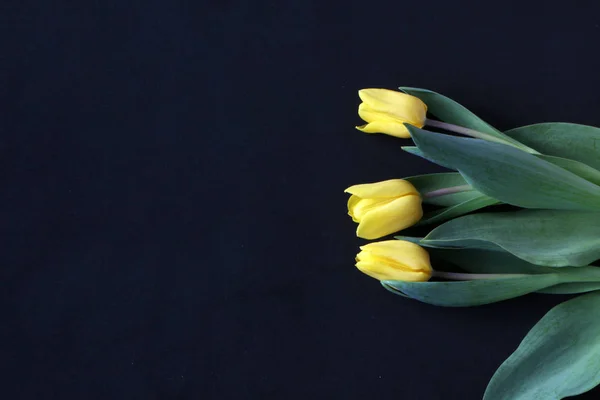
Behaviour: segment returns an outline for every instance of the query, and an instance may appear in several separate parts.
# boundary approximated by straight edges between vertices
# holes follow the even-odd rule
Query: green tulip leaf
[[[436,173],[403,178],[414,185],[421,195],[424,203],[429,204],[443,206],[453,206],[481,196],[481,193],[475,190],[471,190],[444,195],[428,198],[425,194],[442,189],[452,187],[468,185],[462,176],[458,173],[454,172],[448,173]]]
[[[504,138],[507,136],[484,121],[459,103],[443,95],[429,90],[417,88],[405,87],[398,88],[406,93],[419,98],[427,105],[428,111],[443,121],[449,123],[472,129],[499,137]]]
[[[435,92],[425,89],[405,87],[398,88],[406,93],[419,98],[428,106],[428,112],[445,122],[485,133],[527,151],[532,150],[515,139],[496,129],[484,121],[469,110],[457,102],[447,97]]]
[[[588,165],[593,168],[600,169],[600,159],[598,151],[600,148],[600,128],[583,125],[567,123],[541,123],[517,128],[507,131],[506,135],[546,155],[555,156],[578,161]]]
[[[543,160],[553,164],[575,174],[576,175],[597,185],[600,185],[600,171],[581,162],[575,160],[542,154],[536,154],[535,156]],[[449,169],[456,170],[454,166],[436,159],[426,156],[417,146],[403,146],[402,149],[407,152]]]
[[[551,294],[573,294],[587,292],[600,289],[600,267],[576,267],[556,269],[535,265],[522,260],[507,252],[472,249],[430,249],[428,251],[432,257],[433,262],[438,259],[450,262],[468,272],[482,274],[504,274],[517,273],[534,274],[558,272],[563,273],[569,273],[568,277],[563,276],[563,280],[584,280],[584,282],[571,282],[563,283],[539,290],[538,293]]]
[[[490,197],[479,194],[479,196],[465,201],[461,203],[425,214],[422,219],[418,222],[417,226],[433,224],[437,224],[488,206],[494,205],[498,203],[498,201]]]
[[[445,164],[435,159],[427,157],[424,153],[415,146],[403,146],[402,149],[403,150],[409,153],[417,156],[438,165],[451,170],[457,170],[453,166],[449,164]]]
[[[458,249],[465,250],[483,250],[507,252],[499,246],[493,243],[481,241],[471,242],[467,240],[463,240],[451,243],[441,242],[439,244],[435,241],[424,241],[424,238],[407,236],[394,236],[394,239],[412,242],[431,249],[439,249],[454,250]]]
[[[542,155],[537,155],[535,156],[544,160],[562,168],[596,185],[600,185],[600,173],[597,169],[593,168],[588,165],[581,162],[569,159],[554,156]]]
[[[468,183],[482,193],[505,203],[526,208],[581,210],[600,210],[600,187],[562,168],[545,161],[533,155],[510,146],[476,139],[457,137],[425,131],[407,124],[414,141],[426,157],[442,165],[451,165],[457,168]]]
[[[594,292],[567,301],[553,308],[531,329],[514,353],[501,365],[493,376],[484,394],[484,400],[527,400],[536,399],[553,400],[581,394],[595,387],[600,381],[600,292]]]
[[[433,305],[451,307],[463,307],[483,305],[521,296],[562,282],[559,274],[555,273],[548,274],[528,275],[516,277],[493,279],[472,280],[468,281],[430,282],[381,281],[382,285],[387,289],[393,292],[399,292],[414,299]]]
[[[483,213],[464,216],[447,222],[439,226],[419,242],[423,246],[489,249],[498,246],[521,259],[533,264],[552,267],[585,266],[600,258],[600,226],[597,222],[600,218],[600,213],[577,211],[539,210],[522,210],[514,212]]]
[[[558,272],[553,268],[532,264],[513,255],[505,251],[500,251],[481,249],[445,249],[433,248],[428,250],[433,260],[440,259],[451,263],[470,273],[483,274],[513,274],[517,273],[526,274],[541,274]],[[418,240],[414,243],[420,244]]]
[[[549,294],[575,294],[588,292],[598,290],[600,290],[600,282],[573,282],[571,283],[564,283],[549,287],[538,291],[538,293]]]

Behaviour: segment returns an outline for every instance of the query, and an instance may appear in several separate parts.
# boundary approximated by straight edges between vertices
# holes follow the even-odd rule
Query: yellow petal
[[[362,215],[357,230],[357,236],[366,239],[376,239],[394,233],[411,226],[420,220],[423,214],[422,210],[420,197],[415,195],[409,195],[398,198],[389,203],[371,210]]]
[[[375,262],[366,262],[360,261],[356,263],[356,267],[364,273],[378,280],[394,280],[416,282],[426,281],[430,279],[431,274],[423,271],[408,271],[392,268],[383,264]]]
[[[360,202],[361,198],[355,195],[351,195],[348,201],[347,205],[348,209],[348,213],[352,218],[354,222],[359,222],[359,219],[356,218],[354,213],[354,209],[357,203]]]
[[[377,121],[384,122],[393,122],[401,124],[406,121],[400,120],[393,116],[393,115],[376,110],[371,107],[366,103],[361,103],[358,109],[358,113],[361,119],[368,123],[377,122]]]
[[[345,192],[355,195],[361,198],[383,198],[398,197],[408,195],[418,195],[419,193],[415,187],[408,181],[401,179],[392,179],[389,180],[372,183],[354,185],[346,189]]]
[[[373,262],[377,260],[387,260],[387,264],[394,264],[401,265],[405,269],[425,271],[432,271],[429,255],[425,249],[415,243],[399,240],[386,240],[388,241],[373,242],[360,247],[361,251],[357,257],[360,261],[368,261]]]
[[[384,89],[363,89],[359,91],[359,97],[374,111],[385,114],[398,120],[406,122],[419,127],[423,126],[426,118],[427,106],[419,98],[401,92]]]
[[[410,138],[410,134],[408,130],[404,124],[398,122],[386,121],[376,121],[365,125],[357,126],[356,125],[356,129],[366,133],[379,133],[386,134],[392,136],[406,139]]]

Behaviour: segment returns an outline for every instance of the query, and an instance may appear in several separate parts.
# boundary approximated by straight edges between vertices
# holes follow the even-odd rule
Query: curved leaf
[[[490,243],[496,245],[520,258],[533,264],[552,267],[585,266],[600,258],[600,225],[596,222],[600,220],[600,213],[575,211],[539,210],[523,210],[515,212],[485,213],[464,216],[447,222],[436,228],[419,243],[426,246],[446,247],[489,248]]]
[[[542,153],[547,155],[561,157],[578,161],[600,170],[600,159],[599,155],[600,147],[600,128],[583,125],[567,123],[541,123],[517,128],[504,132],[509,136],[528,146],[533,148]]]
[[[555,307],[549,312],[531,329],[517,349],[498,369],[492,378],[485,392],[484,400],[519,400],[542,399],[553,400],[584,393],[600,383],[600,292],[593,292],[565,302]]]
[[[491,242],[467,240],[447,241],[439,241],[439,242],[432,240],[424,241],[425,238],[405,236],[394,236],[394,239],[409,241],[418,244],[423,247],[436,249],[455,250],[474,250],[474,249],[491,251],[506,252],[506,250],[499,246]]]
[[[422,158],[435,164],[437,164],[445,168],[452,170],[457,170],[453,166],[448,164],[444,164],[443,162],[427,157],[418,147],[414,146],[402,146],[402,150]]]
[[[551,274],[525,275],[518,277],[464,281],[442,282],[415,282],[393,281],[381,281],[382,285],[388,286],[392,289],[412,298],[428,304],[451,307],[463,307],[483,305],[521,296],[562,282],[558,274],[552,273]]]
[[[417,226],[440,223],[488,206],[498,204],[497,200],[487,196],[479,194],[479,196],[465,201],[459,204],[425,214],[422,219],[418,222]]]
[[[554,268],[536,265],[532,264],[513,255],[505,251],[497,251],[482,249],[443,249],[433,248],[427,251],[431,254],[433,259],[441,259],[451,263],[470,273],[485,274],[512,274],[516,273],[529,274],[541,274],[558,272]]]
[[[574,282],[572,283],[564,283],[549,287],[538,291],[538,293],[549,294],[575,294],[589,292],[597,290],[600,290],[600,282]]]
[[[399,89],[413,96],[417,97],[427,104],[428,112],[434,115],[444,122],[486,133],[503,141],[527,151],[532,150],[515,139],[496,129],[484,121],[469,110],[457,102],[441,94],[425,89],[405,87],[400,87]]]
[[[466,181],[482,193],[506,203],[526,208],[560,209],[573,210],[600,210],[600,187],[576,175],[533,155],[510,146],[476,139],[456,137],[426,131],[407,125],[416,144],[426,157],[444,165],[451,165],[457,168]]]
[[[584,179],[597,185],[600,185],[600,173],[597,169],[593,168],[586,164],[573,160],[559,157],[540,154],[535,156],[560,167]]]
[[[600,289],[600,267],[576,267],[556,269],[535,265],[522,260],[507,252],[472,249],[449,250],[443,249],[430,249],[429,252],[434,260],[441,259],[450,262],[471,273],[500,274],[520,273],[531,274],[551,273],[554,271],[568,274],[568,276],[562,276],[563,283],[542,289],[536,292],[547,294],[571,294],[587,292]],[[567,282],[572,280],[591,280],[588,282]]]
[[[443,95],[429,90],[417,88],[405,87],[398,88],[406,93],[419,98],[427,105],[428,111],[443,121],[449,123],[472,129],[499,137],[503,138],[506,136],[463,106],[457,102]]]

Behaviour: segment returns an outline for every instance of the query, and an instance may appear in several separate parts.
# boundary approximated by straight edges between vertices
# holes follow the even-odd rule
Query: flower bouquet
[[[349,186],[348,213],[357,224],[357,236],[370,240],[382,238],[413,226],[433,227],[425,237],[401,236],[364,245],[356,257],[356,268],[381,282],[384,288],[395,294],[439,306],[460,307],[484,305],[532,293],[563,294],[581,294],[553,308],[533,327],[516,350],[496,371],[483,396],[484,400],[558,399],[583,393],[600,383],[600,268],[592,264],[600,258],[600,147],[600,128],[568,123],[540,123],[501,132],[485,122],[460,104],[442,95],[428,90],[402,87],[401,92],[383,89],[360,90],[359,116],[367,123],[356,128],[367,133],[381,133],[413,140],[416,146],[404,146],[403,150],[453,171]]]

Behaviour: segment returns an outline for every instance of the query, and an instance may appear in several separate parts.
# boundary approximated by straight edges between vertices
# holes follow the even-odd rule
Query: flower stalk
[[[460,126],[436,120],[426,119],[425,121],[425,125],[432,127],[441,129],[471,137],[488,141],[502,144],[511,146],[527,152],[533,154],[541,154],[535,150],[523,145],[518,145],[486,133]]]
[[[450,187],[439,189],[429,192],[422,194],[423,198],[432,198],[452,194],[474,190],[472,186],[467,184],[468,185],[462,185]]]

